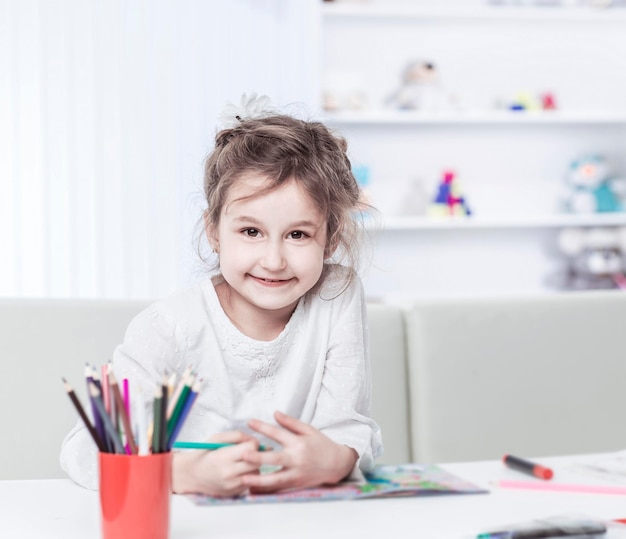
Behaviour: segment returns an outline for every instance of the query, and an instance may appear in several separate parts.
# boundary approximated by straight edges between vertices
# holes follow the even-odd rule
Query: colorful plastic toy
[[[445,171],[442,179],[438,186],[437,192],[428,210],[428,215],[435,217],[456,216],[467,216],[471,215],[471,211],[462,193],[454,172],[450,171]]]

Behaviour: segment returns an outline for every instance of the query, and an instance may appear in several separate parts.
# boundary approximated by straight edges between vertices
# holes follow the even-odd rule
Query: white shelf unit
[[[383,109],[326,113],[326,120],[335,125],[345,127],[359,125],[412,125],[416,126],[433,124],[452,125],[458,124],[493,125],[522,125],[526,124],[535,125],[607,125],[626,126],[626,112],[589,111],[481,111],[435,112],[402,111]]]
[[[471,7],[463,7],[455,6],[443,7],[435,5],[427,6],[418,5],[414,2],[338,2],[323,2],[322,13],[325,18],[365,19],[369,18],[407,21],[410,20],[422,23],[435,21],[448,22],[452,20],[471,21],[508,21],[555,22],[614,23],[626,23],[626,8],[601,9],[592,7],[558,6],[543,6],[475,5]]]
[[[626,226],[626,214],[572,215],[560,213],[558,199],[570,161],[587,153],[605,154],[618,175],[626,175],[626,75],[619,67],[626,52],[626,9],[480,6],[448,8],[432,3],[374,2],[321,2],[321,90],[359,90],[365,93],[366,108],[321,112],[323,118],[347,137],[353,163],[370,168],[369,197],[381,213],[380,223],[370,227],[375,244],[374,266],[365,282],[369,296],[391,297],[550,292],[549,277],[564,268],[565,259],[557,250],[557,236],[563,227]],[[441,111],[403,111],[391,109],[384,101],[398,86],[404,64],[416,58],[434,61],[441,74],[445,89],[463,94],[452,109]],[[409,214],[398,207],[411,196],[409,187],[416,179],[422,181],[431,197],[442,170],[451,169],[458,173],[474,215],[466,219],[435,219]],[[493,102],[512,97],[516,91],[555,91],[558,111],[514,111],[495,109]]]
[[[415,230],[427,230],[450,229],[459,230],[478,229],[553,228],[576,227],[603,227],[626,226],[626,213],[618,213],[584,214],[566,214],[523,216],[459,217],[444,218],[424,217],[393,217],[387,218],[369,228],[374,231]]]

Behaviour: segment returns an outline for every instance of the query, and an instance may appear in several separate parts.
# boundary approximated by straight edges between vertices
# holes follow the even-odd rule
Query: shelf
[[[415,6],[409,3],[399,3],[375,4],[364,2],[327,2],[322,4],[322,15],[327,18],[347,18],[398,19],[428,22],[463,21],[475,22],[480,20],[489,21],[523,21],[574,22],[623,23],[626,19],[626,9],[620,8],[599,9],[595,8],[546,6],[547,7],[479,6],[468,8],[456,7],[440,8]]]
[[[372,109],[359,111],[325,112],[325,121],[339,125],[437,125],[481,125],[516,125],[520,124],[543,125],[573,125],[577,124],[626,125],[626,112],[588,111],[496,111],[474,112],[430,112]]]
[[[626,212],[622,213],[588,214],[564,214],[528,216],[461,217],[445,218],[417,217],[392,217],[382,218],[381,223],[367,228],[373,231],[431,230],[446,229],[479,229],[544,228],[626,226]]]

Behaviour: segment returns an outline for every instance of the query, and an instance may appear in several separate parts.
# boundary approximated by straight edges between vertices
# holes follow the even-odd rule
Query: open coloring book
[[[333,486],[288,491],[272,494],[250,494],[234,498],[217,498],[201,495],[189,495],[190,500],[199,505],[217,505],[232,504],[294,502],[361,499],[400,496],[416,496],[487,493],[488,492],[434,465],[405,464],[403,465],[378,465],[373,472],[366,475],[367,483],[346,482]]]

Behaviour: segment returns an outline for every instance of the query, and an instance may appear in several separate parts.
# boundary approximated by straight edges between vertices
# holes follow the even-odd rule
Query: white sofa
[[[626,408],[626,294],[607,291],[517,298],[420,301],[404,307],[372,303],[368,305],[373,385],[373,416],[381,426],[386,450],[381,462],[446,462],[497,458],[508,452],[529,457],[625,449],[626,433],[623,419]],[[83,364],[105,362],[122,338],[129,320],[147,304],[132,301],[50,300],[0,299],[0,415],[3,427],[0,479],[63,477],[57,461],[62,438],[78,417],[63,389],[60,377],[65,376],[82,396]]]

